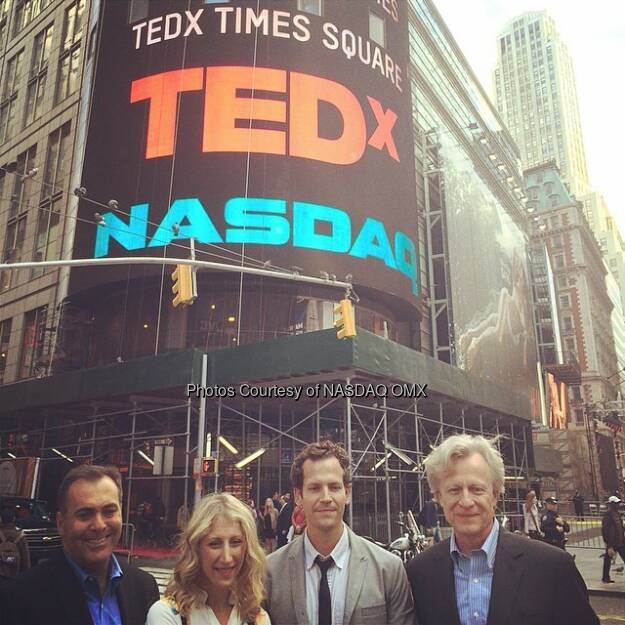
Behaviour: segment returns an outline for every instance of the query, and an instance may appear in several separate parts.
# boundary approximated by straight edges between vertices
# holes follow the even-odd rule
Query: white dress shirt
[[[327,577],[331,597],[332,609],[332,625],[343,625],[348,577],[348,568],[350,552],[349,536],[345,524],[341,537],[330,555],[336,564],[328,570]],[[304,534],[306,592],[306,605],[308,618],[311,625],[318,625],[318,600],[321,577],[321,572],[315,561],[316,557],[321,554],[315,549],[310,541],[306,530]]]
[[[173,603],[167,598],[163,598],[151,606],[147,616],[146,625],[181,625],[182,621],[181,616]],[[200,607],[194,607],[191,612],[187,621],[192,625],[220,625],[219,621],[211,608],[207,605]],[[236,608],[234,605],[229,617],[228,625],[242,625],[246,621],[240,617]],[[261,609],[261,612],[256,616],[256,625],[272,625],[269,617],[265,611]]]

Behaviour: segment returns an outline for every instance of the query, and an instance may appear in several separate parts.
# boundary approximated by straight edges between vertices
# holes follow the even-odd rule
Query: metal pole
[[[351,466],[352,462],[352,442],[351,419],[351,399],[348,395],[346,399],[345,409],[346,413],[345,417],[346,419],[346,435],[347,451]],[[348,512],[348,523],[351,529],[353,526],[353,479],[352,481],[352,492],[349,499]],[[346,387],[349,387],[351,378],[347,377],[346,380]]]
[[[47,430],[48,416],[47,413],[44,417],[44,424],[42,436],[42,440],[40,450],[40,457],[43,457],[43,451],[46,445],[46,436]],[[42,478],[43,462],[39,462],[38,478],[36,483],[35,498],[39,498],[40,486]]]
[[[257,475],[256,479],[257,489],[257,505],[261,508],[260,499],[260,492],[261,472],[261,468],[262,456],[256,464],[256,471]],[[258,440],[257,449],[260,449],[262,445],[262,402],[259,406],[258,425]],[[245,414],[245,405],[243,405],[243,411]],[[269,496],[271,497],[274,494],[270,492]]]
[[[496,427],[497,443],[497,447],[500,453],[501,453],[500,434],[499,422],[499,418],[496,418]],[[502,511],[505,516],[506,508],[506,501],[505,494],[502,498]]]
[[[283,495],[282,484],[282,435],[278,439],[278,485],[279,493]],[[279,429],[282,433],[283,430],[282,421],[282,403],[279,406]]]
[[[99,408],[95,407],[93,417],[92,429],[92,433],[91,438],[92,438],[91,451],[91,457],[92,461],[95,456],[95,447],[96,431],[97,415],[98,409]]]
[[[220,457],[220,445],[221,427],[222,405],[222,400],[221,396],[218,400],[217,421],[217,438],[215,455],[216,457],[216,466],[214,486],[214,491],[217,492],[219,487],[219,477],[221,472]]]
[[[191,419],[192,403],[190,395],[187,401],[186,437],[185,435],[185,470],[184,507],[188,509],[189,472],[190,450],[190,441]]]
[[[125,522],[126,526],[126,532],[125,543],[128,544],[128,533],[130,530],[130,513],[132,489],[133,465],[135,446],[134,438],[136,429],[136,402],[133,402],[132,422],[131,431],[130,450],[128,472],[127,500],[126,509],[126,518]]]
[[[320,427],[320,412],[319,408],[320,404],[319,398],[317,396],[316,403],[316,440],[319,441],[321,436]]]
[[[414,409],[415,441],[415,447],[417,454],[417,461],[420,466],[422,454],[420,435],[420,425],[418,417],[418,401],[416,398],[413,403]],[[423,507],[423,499],[422,482],[421,469],[418,468],[417,476],[418,508],[419,512]]]
[[[520,477],[520,472],[518,471],[516,449],[516,445],[514,429],[514,424],[512,421],[510,424],[513,463],[515,468],[515,477]],[[515,492],[516,504],[518,507],[519,501],[519,486],[518,488],[519,480],[515,478]]]
[[[206,414],[206,398],[203,392],[200,396],[197,447],[197,457],[200,464],[200,471],[203,455],[204,457],[205,436]],[[206,388],[207,380],[207,354],[203,354],[202,358],[201,381],[202,388]],[[195,505],[200,501],[203,491],[196,486],[194,500]]]
[[[391,514],[390,499],[390,488],[388,468],[388,454],[385,446],[383,451],[385,460],[384,464],[385,480],[386,511],[387,525],[387,543],[392,540]],[[383,408],[384,430],[384,439],[385,443],[388,442],[388,429],[387,410],[386,397],[383,397]]]

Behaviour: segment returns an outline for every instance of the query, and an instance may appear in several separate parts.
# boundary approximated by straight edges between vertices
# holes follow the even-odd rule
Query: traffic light
[[[356,336],[355,316],[353,304],[349,299],[342,299],[334,309],[335,320],[334,324],[337,329],[338,327],[337,336],[340,339],[351,338]]]
[[[196,298],[194,286],[193,266],[189,265],[183,265],[179,264],[171,275],[173,281],[172,292],[175,296],[172,301],[173,306],[176,307],[181,304],[186,305],[192,304]]]

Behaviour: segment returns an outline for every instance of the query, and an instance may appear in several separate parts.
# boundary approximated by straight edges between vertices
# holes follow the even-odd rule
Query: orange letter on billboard
[[[282,155],[286,154],[286,133],[282,130],[251,128],[251,121],[264,121],[286,123],[286,102],[259,97],[255,91],[266,91],[286,94],[286,71],[276,69],[227,66],[207,67],[206,74],[206,92],[204,117],[203,152],[253,152]],[[237,90],[252,91],[253,97],[237,96]],[[239,120],[245,121],[245,127],[236,128],[235,124]]]
[[[366,145],[366,125],[361,106],[352,92],[337,82],[306,74],[290,72],[290,120],[289,155],[316,160],[334,164],[347,165],[357,162],[363,155]],[[341,136],[335,139],[327,139],[319,136],[319,101],[328,102],[339,111],[343,120],[343,131]]]
[[[368,144],[377,149],[381,150],[386,146],[391,157],[398,162],[400,161],[397,149],[392,134],[392,130],[397,120],[397,116],[390,108],[384,111],[380,102],[371,97],[367,96],[367,98],[378,123],[378,127],[369,140]]]
[[[146,159],[172,155],[174,151],[175,130],[178,96],[180,92],[202,90],[204,68],[192,68],[190,69],[176,70],[146,77],[133,81],[131,86],[130,103],[149,100],[149,109],[146,148]]]

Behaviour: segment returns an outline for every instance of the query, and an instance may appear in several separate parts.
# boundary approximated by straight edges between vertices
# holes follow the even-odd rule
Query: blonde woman
[[[537,505],[536,491],[530,490],[527,494],[525,503],[523,504],[524,524],[524,533],[531,538],[538,539],[542,539],[542,533],[540,530],[540,526],[539,513]]]
[[[277,528],[278,512],[275,508],[271,498],[267,498],[265,502],[262,525],[263,529],[262,535],[267,553],[272,553],[276,548],[276,535]]]
[[[165,592],[165,596],[151,607],[145,625],[240,625],[253,622],[258,625],[271,625],[269,617],[260,605],[264,595],[265,555],[257,537],[256,526],[247,506],[228,493],[208,495],[197,505],[180,540],[180,556]]]

